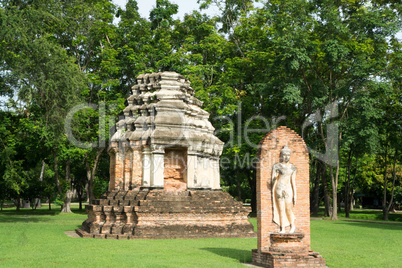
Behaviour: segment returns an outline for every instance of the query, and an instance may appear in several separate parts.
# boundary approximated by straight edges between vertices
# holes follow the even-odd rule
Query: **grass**
[[[378,210],[362,209],[354,209],[350,214],[350,219],[361,219],[368,220],[383,221],[383,216],[382,211]],[[389,213],[389,221],[397,221],[402,222],[402,212],[399,212],[395,213]],[[342,218],[347,219],[344,212],[342,212],[338,214],[340,218]]]
[[[346,218],[344,210],[341,211],[343,212],[338,212],[338,217],[339,219],[351,219],[368,220],[372,220],[382,222],[386,222],[384,221],[383,220],[383,215],[381,210],[377,209],[355,209],[350,212],[350,217]],[[402,222],[402,213],[400,210],[399,212],[393,213],[389,213],[389,221],[400,222]],[[325,208],[321,207],[320,208],[318,216],[323,216],[324,214],[324,209]]]
[[[311,221],[311,233],[312,249],[318,251],[326,260],[328,267],[401,267],[402,263],[402,257],[401,253],[402,245],[402,225],[392,225],[380,223],[356,222],[319,220]]]
[[[81,225],[82,221],[86,219],[85,212],[75,209],[73,214],[61,214],[54,210],[49,212],[46,207],[37,211],[25,210],[17,212],[13,209],[6,209],[0,213],[0,267],[52,267],[56,266],[71,267],[201,267],[244,267],[242,263],[251,261],[251,249],[256,248],[257,244],[256,239],[228,238],[153,240],[105,240],[74,238],[68,237],[64,232],[73,230]],[[400,252],[402,245],[402,226],[376,223],[314,220],[311,223],[311,231],[312,249],[319,252],[326,259],[328,267],[398,267],[402,262],[402,256]],[[251,222],[256,226],[256,219],[252,217]]]

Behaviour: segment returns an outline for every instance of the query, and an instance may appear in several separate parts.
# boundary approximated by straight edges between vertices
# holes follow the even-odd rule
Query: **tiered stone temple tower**
[[[109,191],[98,200],[87,206],[88,218],[77,231],[80,236],[87,237],[121,239],[154,238],[231,237],[255,237],[253,227],[247,220],[249,209],[244,208],[241,202],[237,202],[227,193],[221,191],[220,186],[219,159],[224,143],[213,135],[214,128],[208,120],[209,114],[201,108],[202,102],[196,98],[188,80],[183,76],[173,72],[138,75],[137,83],[132,89],[132,94],[128,99],[128,105],[124,110],[124,119],[118,123],[118,128],[111,140],[111,144],[108,150],[111,159]]]

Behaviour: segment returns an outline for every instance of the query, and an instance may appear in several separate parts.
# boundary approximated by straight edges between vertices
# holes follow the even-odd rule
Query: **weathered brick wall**
[[[290,162],[297,167],[296,187],[297,191],[297,202],[293,209],[296,220],[295,219],[296,232],[304,234],[302,241],[302,246],[306,248],[310,249],[310,226],[309,203],[309,157],[307,148],[302,138],[295,132],[287,127],[281,126],[267,134],[262,140],[259,145],[259,162],[257,168],[257,195],[258,249],[264,251],[268,251],[270,246],[270,233],[279,232],[279,226],[273,222],[272,193],[271,187],[272,166],[279,161],[280,151],[286,144],[291,150]]]
[[[184,191],[187,189],[186,176],[186,168],[187,164],[186,161],[187,157],[186,153],[186,149],[165,149],[164,162],[164,191]]]
[[[132,148],[128,147],[124,149],[124,179],[123,190],[127,190],[131,189],[132,177],[132,170],[133,162],[132,164],[133,156],[133,152]]]
[[[124,154],[125,153],[120,150],[119,151],[117,146],[113,148],[112,148],[114,156],[114,186],[110,184],[110,189],[113,190],[119,190],[119,189],[123,190],[124,188],[124,167],[125,161]]]
[[[288,253],[286,254],[267,252],[263,254],[260,254],[257,249],[253,249],[252,254],[253,263],[259,266],[268,267],[318,267],[323,268],[321,267],[326,267],[325,261],[319,253],[315,252],[306,252],[302,254],[300,253]]]
[[[133,150],[132,172],[132,179],[131,183],[132,187],[131,189],[139,189],[142,185],[143,162],[142,157],[142,152],[140,147],[138,146],[132,146]]]
[[[219,191],[184,191],[173,194],[163,190],[131,190],[129,191],[112,191],[104,195],[98,200],[94,200],[92,204],[85,206],[90,217],[82,224],[82,228],[76,230],[79,235],[86,237],[121,239],[150,238],[190,238],[213,237],[255,237],[254,227],[248,221],[249,208],[245,208],[241,202],[236,201],[227,193]]]
[[[143,171],[142,154],[141,148],[138,146],[133,144],[124,148],[120,148],[117,143],[113,143],[109,149],[110,161],[110,176],[109,189],[110,191],[119,190],[123,190],[125,191],[135,189],[139,189],[142,185],[142,175]]]

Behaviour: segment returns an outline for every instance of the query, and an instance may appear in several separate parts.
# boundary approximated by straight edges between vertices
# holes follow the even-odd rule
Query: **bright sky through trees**
[[[177,4],[178,4],[179,7],[178,14],[174,17],[182,19],[186,13],[191,13],[192,10],[200,8],[199,7],[199,3],[198,5],[197,0],[177,0],[173,1],[170,2]],[[137,3],[138,3],[139,11],[142,17],[148,18],[151,9],[156,6],[156,0],[138,0]],[[114,3],[119,6],[123,8],[125,8],[125,6],[127,2],[127,0],[113,0]],[[206,12],[207,14],[212,15],[216,15],[218,14],[218,10],[212,6]]]

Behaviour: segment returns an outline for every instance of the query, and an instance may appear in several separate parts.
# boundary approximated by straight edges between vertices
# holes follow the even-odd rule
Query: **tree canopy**
[[[279,125],[287,125],[302,135],[310,149],[312,204],[323,202],[334,220],[342,202],[348,211],[354,199],[362,204],[369,198],[382,202],[385,218],[392,204],[400,205],[401,169],[400,163],[402,55],[401,48],[402,4],[398,1],[344,1],[312,0],[238,1],[198,0],[200,6],[180,20],[174,18],[179,6],[168,0],[157,0],[147,19],[139,13],[137,1],[128,0],[125,8],[117,8],[111,0],[38,1],[0,1],[0,95],[8,97],[7,107],[0,114],[1,143],[0,184],[7,186],[9,198],[21,197],[42,176],[41,167],[44,162],[46,176],[53,178],[54,195],[44,194],[48,199],[57,198],[67,206],[68,192],[75,189],[90,199],[96,198],[95,189],[106,190],[108,175],[108,159],[104,149],[111,131],[138,75],[142,73],[162,71],[175,71],[184,75],[191,81],[197,97],[202,100],[219,137],[226,143],[221,161],[221,183],[224,189],[243,201],[250,200],[254,210],[256,197],[255,188],[257,144],[265,134]],[[64,129],[65,118],[74,106],[83,103],[90,103],[72,116],[73,128],[71,132],[79,141],[92,146],[77,148],[68,142]],[[216,5],[221,12],[211,17],[202,11],[210,5]]]

